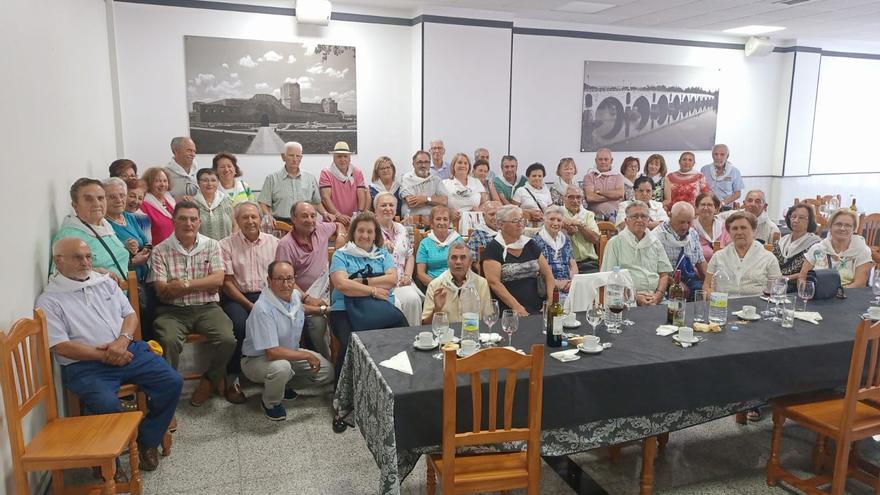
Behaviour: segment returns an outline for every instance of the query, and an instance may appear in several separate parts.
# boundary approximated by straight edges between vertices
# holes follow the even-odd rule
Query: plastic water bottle
[[[718,271],[713,275],[712,284],[712,291],[709,298],[709,322],[718,324],[722,326],[726,324],[728,315],[728,300],[729,296],[728,291],[733,285],[732,278],[721,266]]]
[[[459,298],[460,308],[462,319],[462,333],[461,338],[463,344],[466,340],[471,340],[476,344],[476,348],[480,346],[479,330],[480,312],[480,299],[476,289],[470,281],[467,281],[460,291]]]
[[[260,230],[265,233],[272,235],[274,234],[274,225],[268,214],[263,214],[262,217]]]
[[[608,311],[606,312],[605,321],[607,327],[611,333],[616,333],[612,330],[618,329],[621,324],[623,311],[626,307],[626,283],[619,266],[614,266],[605,288],[605,301]]]

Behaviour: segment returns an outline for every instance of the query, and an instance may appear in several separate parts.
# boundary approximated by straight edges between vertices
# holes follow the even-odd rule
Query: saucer
[[[577,347],[579,351],[589,354],[597,354],[603,351],[605,347],[601,343],[594,347],[586,347],[582,344],[579,344]]]
[[[455,336],[453,336],[451,340],[446,342],[440,342],[443,343],[450,343],[459,344],[461,339],[459,337]]]
[[[570,322],[563,320],[563,327],[565,328],[572,329],[579,328],[582,324],[582,322],[575,320],[574,322]]]
[[[700,340],[699,338],[695,336],[688,340],[685,340],[681,338],[678,334],[676,334],[672,336],[673,340],[677,341],[681,343],[690,344],[694,344],[699,342]]]
[[[874,317],[872,316],[868,313],[863,313],[860,317],[864,320],[872,321],[876,321],[880,320],[880,317]]]
[[[732,314],[743,320],[753,321],[760,320],[761,316],[757,313],[751,316],[747,316],[740,311],[733,311]]]
[[[413,346],[415,348],[418,350],[430,350],[434,349],[439,345],[439,341],[435,338],[430,345],[426,346],[420,344],[418,340],[414,341]]]

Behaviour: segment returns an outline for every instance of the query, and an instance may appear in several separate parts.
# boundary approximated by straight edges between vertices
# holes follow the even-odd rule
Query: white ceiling
[[[338,0],[340,4],[371,8],[392,9],[407,13],[415,13],[435,8],[467,9],[502,12],[506,18],[543,20],[668,31],[698,32],[704,34],[723,35],[722,30],[752,24],[784,26],[785,30],[769,34],[772,39],[820,39],[880,42],[880,0],[810,0],[794,5],[780,4],[778,0],[587,0],[587,3],[609,4],[613,7],[594,14],[558,10],[573,0]],[[220,0],[244,3],[279,6],[292,6],[294,0]]]

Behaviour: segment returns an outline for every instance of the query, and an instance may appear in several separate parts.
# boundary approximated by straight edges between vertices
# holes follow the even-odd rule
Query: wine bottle
[[[681,283],[681,270],[676,270],[674,274],[674,281],[668,291],[667,314],[667,324],[678,326],[684,326],[684,313],[685,293],[684,288]]]
[[[563,323],[563,308],[559,301],[559,289],[554,287],[551,304],[547,307],[547,330],[546,345],[549,347],[560,347],[562,343]]]

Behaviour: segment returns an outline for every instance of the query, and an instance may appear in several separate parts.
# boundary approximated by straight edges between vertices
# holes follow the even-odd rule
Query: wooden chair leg
[[[816,443],[813,450],[813,472],[816,474],[821,474],[824,466],[824,461],[827,454],[826,447],[826,437],[822,435],[817,435]]]
[[[137,434],[132,436],[129,442],[129,461],[130,465],[129,488],[131,495],[141,495],[142,491],[142,481],[139,468],[139,456],[137,442],[136,443]]]
[[[622,444],[615,444],[617,445],[612,445],[608,447],[609,460],[613,464],[618,463],[620,459],[622,448]]]
[[[669,432],[664,432],[657,436],[658,444],[658,448],[661,452],[665,448],[668,443],[669,439]]]
[[[642,467],[640,479],[640,486],[639,495],[650,495],[653,493],[654,479],[654,461],[657,451],[657,437],[647,437],[642,442]]]
[[[773,428],[771,440],[771,449],[767,464],[767,485],[776,487],[780,469],[778,456],[781,442],[782,431],[785,420],[780,411],[773,409]]]
[[[740,425],[744,425],[748,424],[747,413],[746,411],[740,411],[742,412],[737,412],[735,416],[735,422]]]
[[[162,449],[161,450],[161,454],[164,458],[170,456],[173,442],[173,438],[170,431],[166,431],[162,438],[161,445]]]
[[[426,485],[427,495],[434,495],[436,488],[436,475],[432,461],[426,455]]]
[[[63,495],[65,492],[65,486],[64,479],[63,470],[52,470],[52,486],[54,495]],[[28,488],[27,481],[27,473],[24,473],[23,477],[25,482],[22,486],[26,489]],[[29,490],[23,493],[30,493]]]
[[[832,476],[831,495],[843,495],[847,477],[850,458],[851,443],[847,442],[843,442],[837,441],[834,465]]]

